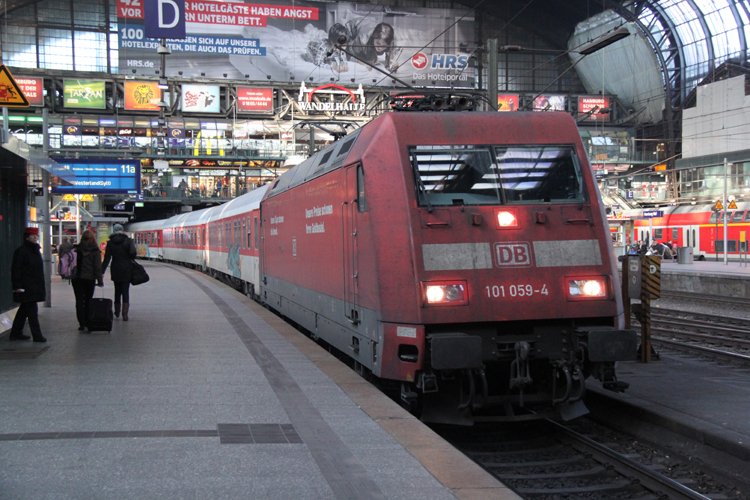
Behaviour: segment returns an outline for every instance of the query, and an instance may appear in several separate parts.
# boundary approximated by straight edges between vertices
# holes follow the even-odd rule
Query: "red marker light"
[[[499,228],[513,228],[518,227],[518,222],[517,217],[515,211],[507,210],[496,210],[496,218]]]

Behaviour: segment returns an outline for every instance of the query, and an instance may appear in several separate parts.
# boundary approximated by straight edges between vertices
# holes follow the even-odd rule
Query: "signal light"
[[[518,228],[518,221],[517,216],[515,211],[506,209],[504,210],[496,210],[495,213],[497,223],[499,228],[503,229],[508,228]]]
[[[422,287],[424,292],[425,304],[427,306],[464,305],[468,303],[467,285],[465,281],[443,281],[439,282],[422,282]]]

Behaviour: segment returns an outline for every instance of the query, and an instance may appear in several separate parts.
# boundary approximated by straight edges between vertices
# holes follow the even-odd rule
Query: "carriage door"
[[[346,183],[346,193],[345,200],[342,204],[343,236],[344,302],[344,309],[345,315],[350,322],[356,324],[361,320],[358,307],[358,259],[357,236],[358,191],[358,173],[359,165],[349,167],[345,169]]]

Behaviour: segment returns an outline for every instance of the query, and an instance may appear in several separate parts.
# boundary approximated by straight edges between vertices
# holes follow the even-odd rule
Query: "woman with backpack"
[[[72,280],[76,301],[76,313],[79,324],[79,332],[85,329],[89,316],[90,303],[94,295],[95,286],[103,287],[103,276],[101,256],[101,251],[98,246],[92,231],[86,230],[82,235],[80,243],[74,249],[77,255],[76,262],[76,272]]]
[[[119,317],[121,310],[123,321],[128,321],[130,303],[129,298],[129,289],[132,275],[133,261],[137,254],[135,246],[132,241],[124,232],[123,226],[116,223],[113,227],[114,233],[110,237],[106,247],[103,265],[101,266],[105,272],[111,260],[112,264],[111,271],[111,279],[115,285],[114,312],[115,317]],[[122,307],[120,302],[122,297]]]

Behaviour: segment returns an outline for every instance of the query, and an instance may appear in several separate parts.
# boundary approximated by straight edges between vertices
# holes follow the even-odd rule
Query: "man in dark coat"
[[[9,337],[10,340],[30,340],[29,336],[23,334],[23,329],[27,319],[30,327],[34,342],[47,342],[46,338],[42,334],[38,318],[38,309],[37,302],[42,302],[46,300],[46,293],[43,262],[38,242],[39,238],[39,228],[27,227],[24,232],[24,243],[14,251],[11,272],[11,279],[14,296],[14,302],[20,303],[18,310],[14,319]]]
[[[102,266],[102,272],[105,273],[111,259],[112,263],[111,272],[111,279],[115,286],[114,311],[114,316],[119,317],[121,310],[120,301],[122,297],[122,317],[124,321],[128,321],[128,317],[130,304],[129,297],[129,290],[133,267],[132,259],[136,257],[136,248],[132,241],[123,231],[123,226],[119,224],[113,225],[114,233],[110,237],[106,247],[104,260]]]

